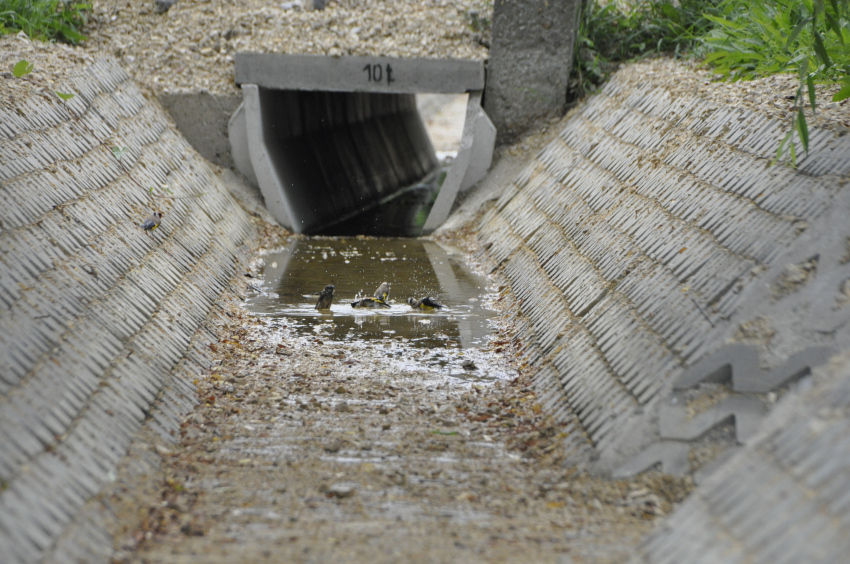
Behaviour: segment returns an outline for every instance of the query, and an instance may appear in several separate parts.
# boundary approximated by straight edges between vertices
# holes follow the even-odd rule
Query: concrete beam
[[[485,74],[483,61],[418,59],[404,59],[384,57],[330,57],[314,55],[293,55],[243,52],[235,54],[235,80],[237,84],[255,84],[261,87],[282,90],[391,93],[402,94],[431,93],[463,93],[471,91],[479,91],[484,88]]]

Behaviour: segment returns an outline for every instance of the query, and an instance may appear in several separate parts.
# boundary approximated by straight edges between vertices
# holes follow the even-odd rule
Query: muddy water
[[[246,306],[255,314],[277,318],[279,324],[302,335],[310,334],[329,341],[350,342],[391,341],[402,346],[393,348],[401,358],[411,349],[438,348],[471,349],[482,346],[491,332],[490,321],[494,313],[484,306],[487,290],[487,280],[469,270],[460,254],[435,242],[413,239],[313,238],[294,239],[285,247],[265,255],[260,280]],[[383,281],[390,282],[389,309],[352,308],[351,302],[360,297],[372,295]],[[446,307],[440,311],[425,312],[411,308],[406,302],[409,297],[420,298],[430,295]],[[334,303],[329,311],[316,311],[317,298],[309,295],[319,292],[327,284],[336,285]]]

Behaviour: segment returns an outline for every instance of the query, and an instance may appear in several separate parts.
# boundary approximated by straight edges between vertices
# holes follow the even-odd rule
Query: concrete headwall
[[[188,145],[159,106],[146,100],[120,67],[107,59],[85,68],[71,68],[50,88],[76,95],[67,105],[80,119],[76,121],[50,92],[24,82],[0,110],[0,543],[5,563],[104,561],[111,552],[111,541],[101,521],[110,508],[96,495],[115,478],[115,469],[137,432],[146,424],[168,441],[182,410],[191,409],[196,396],[192,380],[207,362],[206,347],[212,337],[204,325],[245,254],[240,249],[254,229],[209,165]],[[167,186],[175,196],[204,195],[179,199],[156,198],[130,180],[110,151],[113,146],[128,148],[122,160],[143,188]],[[148,234],[138,226],[155,209],[165,213],[160,228]]]
[[[848,234],[850,137],[823,130],[811,131],[810,155],[799,160],[799,168],[770,164],[787,124],[752,112],[720,106],[696,96],[673,99],[664,88],[650,89],[638,76],[619,74],[570,119],[566,127],[511,185],[481,223],[480,235],[496,268],[506,277],[528,322],[524,333],[530,361],[538,367],[537,385],[549,409],[575,430],[570,439],[579,459],[599,471],[627,476],[660,464],[665,471],[678,474],[696,471],[701,463],[694,455],[710,450],[704,440],[714,428],[734,422],[734,443],[743,444],[757,429],[775,396],[848,343]]]

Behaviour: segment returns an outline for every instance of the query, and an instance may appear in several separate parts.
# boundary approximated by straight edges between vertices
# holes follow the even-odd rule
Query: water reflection
[[[248,308],[256,314],[284,318],[289,327],[335,340],[364,340],[405,339],[410,346],[421,348],[456,346],[463,348],[480,347],[490,332],[489,320],[494,313],[484,308],[481,300],[486,291],[487,279],[471,272],[460,255],[433,242],[413,239],[314,238],[293,239],[285,248],[266,254],[260,291],[248,300]],[[352,308],[350,304],[356,297],[371,296],[384,280],[391,284],[390,308],[377,310]],[[433,313],[414,310],[405,301],[410,297],[420,298],[429,294],[447,307]],[[303,296],[319,292],[327,284],[336,285],[333,307],[322,312],[315,310],[316,299]]]

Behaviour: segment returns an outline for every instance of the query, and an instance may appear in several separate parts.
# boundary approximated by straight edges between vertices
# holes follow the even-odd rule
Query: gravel
[[[238,51],[317,54],[334,56],[363,55],[436,58],[487,59],[492,3],[485,0],[333,0],[322,10],[308,10],[299,2],[271,3],[265,0],[243,0],[236,2],[221,0],[180,0],[164,13],[157,14],[153,0],[108,0],[94,3],[84,50],[90,53],[107,54],[117,57],[137,81],[151,88],[154,93],[208,92],[219,95],[235,94],[233,54]]]
[[[720,105],[750,110],[775,119],[791,121],[793,108],[793,101],[799,82],[797,75],[791,74],[776,75],[751,81],[724,82],[707,67],[691,60],[676,60],[668,58],[660,58],[624,65],[617,73],[626,80],[645,83],[647,92],[657,87],[664,88],[673,96],[700,96]],[[805,110],[809,126],[831,129],[843,133],[850,133],[850,99],[833,103],[832,96],[839,90],[839,86],[816,85],[816,114],[812,114],[810,107]]]

